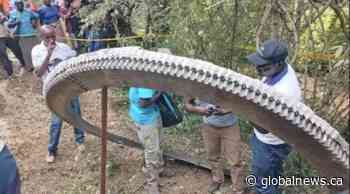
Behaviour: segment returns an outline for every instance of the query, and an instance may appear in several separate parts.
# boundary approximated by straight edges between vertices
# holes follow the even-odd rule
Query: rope
[[[109,38],[99,39],[92,39],[76,38],[61,36],[57,36],[57,38],[64,40],[72,41],[89,42],[105,42],[120,41],[136,39],[140,38],[145,39],[153,39],[163,37],[169,37],[172,35],[168,34],[150,34],[148,35],[139,35],[124,37]],[[330,53],[310,52],[305,52],[299,56],[302,58],[306,59],[310,59],[329,60],[335,59],[335,54]],[[253,52],[256,50],[256,46],[246,45],[239,45],[238,48],[247,50]],[[23,35],[15,35],[14,37],[22,38],[29,37],[38,36],[38,32],[33,34]]]
[[[109,38],[99,39],[90,39],[80,38],[76,38],[61,36],[57,36],[57,38],[62,39],[64,39],[74,41],[91,42],[107,42],[123,40],[128,40],[140,38],[146,39],[149,37],[153,38],[166,37],[171,36],[167,34],[152,34],[150,35],[139,35],[124,37]],[[35,34],[21,35],[15,35],[14,37],[24,38],[27,37],[38,36],[38,33],[33,33]]]

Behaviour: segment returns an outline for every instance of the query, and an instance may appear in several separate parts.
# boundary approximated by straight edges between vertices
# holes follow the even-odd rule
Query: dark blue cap
[[[285,43],[275,40],[266,40],[260,48],[258,48],[256,53],[251,54],[247,56],[247,59],[252,63],[259,66],[259,65],[270,64],[275,64],[279,63],[284,62],[286,58],[288,55],[288,49]]]

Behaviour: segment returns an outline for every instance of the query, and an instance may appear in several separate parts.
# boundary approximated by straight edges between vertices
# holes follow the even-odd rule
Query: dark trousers
[[[0,153],[0,194],[20,194],[20,187],[21,185],[19,173],[16,164],[16,162],[6,145]]]
[[[49,131],[49,140],[48,151],[53,154],[55,155],[57,151],[57,148],[59,143],[62,125],[63,124],[63,120],[58,116],[56,114],[52,113],[51,123]],[[80,144],[84,143],[84,137],[85,139],[84,131],[83,129],[75,128],[74,129],[75,140],[76,144]],[[81,115],[80,104],[79,97],[75,97],[71,102],[71,107],[74,113]]]
[[[9,59],[7,53],[6,48],[9,48],[20,62],[22,67],[25,67],[26,64],[24,59],[23,56],[21,49],[19,45],[18,39],[16,39],[8,37],[4,37],[0,38],[0,65],[3,65],[4,70],[6,71],[9,76],[10,76],[13,74],[13,70],[12,63]]]
[[[283,165],[284,160],[286,159],[292,148],[287,144],[274,145],[266,144],[260,141],[254,134],[251,138],[250,142],[252,150],[252,173],[256,179],[255,190],[256,194],[282,194],[281,190],[279,189],[277,185],[268,185],[264,184],[264,179],[271,178],[277,178],[282,175]]]

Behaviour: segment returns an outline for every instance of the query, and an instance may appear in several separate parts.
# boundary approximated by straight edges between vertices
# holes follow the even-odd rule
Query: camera
[[[217,111],[217,108],[215,106],[212,106],[208,107],[208,113],[211,114],[212,114]]]

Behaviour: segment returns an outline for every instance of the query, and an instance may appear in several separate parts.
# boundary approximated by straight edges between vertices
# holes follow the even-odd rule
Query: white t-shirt
[[[288,70],[286,74],[279,80],[277,82],[270,86],[271,87],[285,96],[298,101],[302,101],[302,94],[300,86],[295,72],[292,67],[288,64]],[[255,134],[258,139],[264,143],[269,144],[275,145],[284,144],[285,142],[276,136],[271,133],[264,134],[259,132],[257,129],[254,129]],[[263,80],[266,79],[265,77]]]
[[[72,57],[76,56],[76,51],[69,47],[66,43],[56,42],[56,46],[54,49],[49,61],[49,66],[47,71],[43,74],[41,78],[44,81],[46,79],[47,75],[57,64],[58,63],[54,60],[58,60],[62,61]],[[41,43],[33,47],[32,52],[32,61],[34,68],[38,69],[43,63],[47,55],[48,51],[47,47],[45,46],[43,42],[41,42]]]

